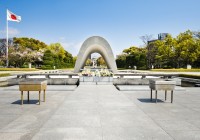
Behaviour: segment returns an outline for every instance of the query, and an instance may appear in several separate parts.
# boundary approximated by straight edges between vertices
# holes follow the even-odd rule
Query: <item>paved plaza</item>
[[[20,105],[20,93],[18,90],[18,86],[0,88],[0,140],[27,140],[31,139],[36,140],[162,140],[200,140],[200,93],[199,88],[185,88],[185,90],[175,90],[174,95],[174,103],[170,104],[170,93],[168,96],[168,100],[164,102],[164,92],[158,92],[158,103],[150,102],[150,91],[142,89],[147,89],[147,86],[136,88],[141,90],[129,91],[119,91],[112,85],[80,85],[77,89],[73,86],[69,87],[65,86],[48,86],[48,89],[46,97],[46,102],[41,102],[41,106],[37,104],[38,96],[38,92],[30,92],[30,103],[27,103],[26,93],[24,99],[24,105]]]

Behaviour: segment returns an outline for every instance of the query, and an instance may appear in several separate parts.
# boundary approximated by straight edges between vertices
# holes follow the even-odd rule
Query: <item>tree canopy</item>
[[[9,62],[10,66],[19,67],[27,67],[27,64],[30,63],[34,64],[37,67],[41,67],[45,69],[53,69],[55,65],[56,68],[67,68],[72,67],[74,66],[74,62],[73,57],[70,53],[65,50],[60,43],[53,43],[49,45],[45,44],[45,43],[35,39],[31,38],[27,38],[23,37],[24,38],[13,38],[13,45],[9,47]]]
[[[72,67],[74,66],[73,57],[70,53],[65,50],[64,49],[60,43],[53,43],[49,45],[48,48],[44,54],[45,54],[43,58],[44,64],[43,69],[47,69],[54,68],[55,65],[55,68],[67,68]],[[51,58],[52,56],[52,62],[50,66],[45,64],[47,62],[48,64],[48,59],[45,59],[45,57],[49,57]]]
[[[140,38],[146,43],[145,47],[132,46],[128,48],[123,50],[122,54],[117,57],[116,61],[118,68],[135,68],[135,65],[139,69],[145,69],[154,67],[155,68],[185,68],[189,63],[193,67],[200,68],[200,31],[192,31],[188,30],[182,33],[181,33],[175,37],[168,35],[162,40],[155,40],[149,41],[153,37],[150,35],[145,35]],[[9,62],[10,66],[19,67],[27,67],[28,63],[32,63],[35,66],[41,68],[48,69],[59,68],[67,68],[74,67],[77,58],[72,56],[68,51],[66,51],[60,43],[53,43],[48,45],[41,41],[36,39],[23,37],[19,38],[14,37],[13,40],[13,45],[9,47]],[[97,63],[100,65],[105,65],[103,58],[98,58]],[[1,58],[0,65],[5,65],[5,58]]]
[[[170,35],[167,36],[163,41],[159,40],[156,41],[151,43],[149,46],[153,46],[153,49],[150,50],[150,52],[156,50],[154,58],[155,61],[153,61],[150,63],[158,68],[176,68],[185,67],[189,64],[195,66],[193,67],[197,67],[198,66],[194,64],[195,60],[196,62],[200,56],[200,51],[199,38],[195,37],[195,33],[189,30],[188,31],[181,33],[175,38],[174,38]]]
[[[120,68],[132,68],[136,67],[140,69],[146,69],[146,48],[141,48],[133,46],[131,47],[123,50],[123,54],[119,56],[118,57],[116,60],[117,66]]]
[[[144,48],[137,47],[133,46],[127,49],[124,49],[122,54],[118,56],[116,60],[117,66],[120,68],[133,68],[133,66],[137,66],[139,69],[150,68],[154,67],[155,68],[183,68],[187,66],[189,64],[193,66],[194,67],[200,67],[200,32],[193,32],[189,30],[179,34],[177,37],[173,38],[172,36],[168,34],[163,40],[153,40],[147,43],[149,44]]]
[[[41,49],[46,49],[47,47],[47,45],[45,43],[35,39],[31,38],[21,37],[23,38],[18,38],[14,37],[13,39],[13,43],[17,46],[19,45],[20,47],[24,49],[26,48],[30,48],[32,50],[37,50],[37,51]]]

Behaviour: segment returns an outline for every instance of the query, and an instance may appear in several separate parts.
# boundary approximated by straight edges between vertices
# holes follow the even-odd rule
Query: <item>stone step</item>
[[[79,85],[113,85],[113,82],[80,82]]]
[[[121,91],[150,91],[150,90],[149,86],[135,85],[136,86],[132,85],[117,85],[116,88]],[[185,91],[185,88],[178,86],[176,86],[175,88],[175,92],[176,90],[181,91]]]

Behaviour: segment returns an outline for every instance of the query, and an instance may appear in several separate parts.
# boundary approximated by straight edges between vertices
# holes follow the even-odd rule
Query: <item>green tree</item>
[[[91,66],[92,64],[92,63],[91,59],[87,59],[85,63],[85,66]]]
[[[118,68],[126,68],[126,54],[121,54],[120,56],[119,54],[116,60],[116,63]]]
[[[175,38],[174,38],[170,35],[169,35],[163,40],[158,40],[150,43],[147,48],[148,50],[147,54],[148,58],[148,61],[153,65],[158,68],[163,68],[167,67],[168,68],[173,67],[178,68],[182,67],[186,67],[187,64],[193,65],[194,63],[194,66],[198,66],[198,63],[200,59],[200,55],[199,38],[197,33],[191,32],[189,29],[187,32],[181,33]]]
[[[59,43],[53,43],[48,46],[48,47],[50,51],[54,54],[54,61],[56,68],[70,68],[74,66],[73,58],[72,54],[71,54],[65,50],[64,50],[63,46]]]
[[[73,66],[74,68],[77,58],[77,56],[74,56],[73,59]]]
[[[67,68],[71,68],[74,67],[74,62],[72,54],[66,51],[65,52],[65,56],[63,60],[65,64],[65,65]]]
[[[195,44],[197,48],[197,58],[194,62],[193,64],[195,66],[193,67],[200,68],[200,32],[193,32],[195,41]]]
[[[146,48],[147,50],[146,57],[147,55],[147,65],[148,69],[151,69],[153,65],[155,68],[156,64],[156,56],[158,51],[157,42],[153,41],[149,43]]]
[[[17,37],[13,38],[13,42],[15,46],[20,46],[22,48],[28,48],[33,50],[37,50],[38,51],[40,49],[47,49],[47,45],[45,43],[35,39],[31,38],[21,37],[23,38],[15,38]]]
[[[104,59],[102,58],[104,57],[99,57],[97,60],[97,65],[100,66],[106,66],[106,63]]]
[[[55,58],[54,54],[50,51],[52,50],[46,50],[44,53],[43,60],[43,64],[42,68],[45,69],[53,69],[53,67],[55,64],[54,58]]]
[[[122,51],[126,54],[126,68],[130,68],[129,67],[133,68],[135,66],[139,69],[146,69],[147,65],[146,67],[146,48],[140,48],[133,46],[129,48]]]
[[[169,68],[173,67],[174,63],[175,50],[174,49],[176,45],[176,40],[171,37],[173,36],[169,35],[163,40],[164,41],[158,40],[154,42],[154,47],[156,48],[157,52],[155,56],[155,65],[157,65],[159,67],[165,68]]]
[[[60,43],[53,43],[48,46],[49,50],[51,50],[53,54],[57,55],[59,58],[64,59],[65,55],[65,51],[66,52],[63,47]]]
[[[178,63],[178,66],[181,67],[188,65],[186,64],[190,64],[192,65],[195,60],[197,60],[199,52],[198,44],[197,43],[193,36],[193,33],[189,30],[183,33],[180,33],[177,37],[177,45],[175,47],[175,56]]]
[[[27,63],[35,63],[35,64],[40,61],[42,61],[42,58],[44,50],[47,49],[47,45],[44,43],[38,40],[31,38],[13,38],[13,45],[9,47],[9,63],[11,66],[20,67],[24,67],[26,63],[27,66]]]

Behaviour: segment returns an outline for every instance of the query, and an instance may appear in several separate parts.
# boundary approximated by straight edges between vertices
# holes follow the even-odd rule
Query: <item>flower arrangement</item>
[[[113,74],[110,70],[106,69],[99,69],[101,70],[97,69],[91,69],[93,70],[89,69],[84,69],[80,74],[79,72],[79,76],[91,76],[106,77],[112,77],[113,75]]]

